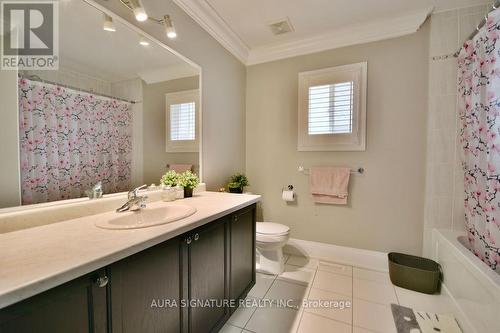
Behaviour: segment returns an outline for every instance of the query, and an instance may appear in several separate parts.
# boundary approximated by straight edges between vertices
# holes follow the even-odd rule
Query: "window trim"
[[[165,108],[166,122],[165,120],[166,127],[165,131],[166,149],[166,153],[179,152],[185,152],[189,153],[194,152],[199,152],[200,148],[199,110],[199,104],[200,98],[199,93],[199,89],[192,90],[187,90],[169,93],[165,93]],[[189,103],[190,102],[195,102],[195,140],[171,140],[170,125],[170,105],[175,104]]]
[[[367,85],[367,62],[359,63],[327,68],[312,71],[302,72],[298,74],[299,83],[298,92],[298,138],[297,151],[366,151],[366,107]],[[314,86],[347,82],[354,81],[353,133],[346,133],[309,135],[309,87]]]

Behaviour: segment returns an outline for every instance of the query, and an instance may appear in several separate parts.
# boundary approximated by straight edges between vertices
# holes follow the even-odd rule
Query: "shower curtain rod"
[[[486,23],[488,14],[494,10],[495,10],[500,7],[500,0],[497,0],[492,6],[491,10],[489,11],[476,27],[476,28],[469,36],[464,42],[470,40],[474,38],[479,31]],[[454,55],[454,57],[458,57],[461,51],[462,47],[460,47],[460,48]]]
[[[140,103],[139,101],[134,101],[108,95],[94,92],[94,91],[82,89],[80,88],[55,82],[42,79],[37,75],[25,75],[19,74],[18,76],[21,78],[44,83],[59,86],[77,91],[87,93],[106,98],[118,100],[124,102],[133,104]]]

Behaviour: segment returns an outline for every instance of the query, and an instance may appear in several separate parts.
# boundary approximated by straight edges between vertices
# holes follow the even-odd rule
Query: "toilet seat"
[[[258,222],[256,225],[256,231],[257,235],[262,236],[265,238],[269,238],[273,236],[284,236],[288,235],[290,231],[290,227],[280,224],[276,223],[264,222]]]
[[[288,235],[284,234],[285,235],[269,235],[257,234],[256,241],[259,243],[276,243],[278,244],[285,241],[285,243],[288,239]]]
[[[257,271],[267,274],[274,274],[274,275],[283,273],[284,269],[284,263],[283,248],[286,244],[289,238],[290,230],[288,226],[276,223],[264,222],[256,222],[256,248],[257,258],[256,267]]]

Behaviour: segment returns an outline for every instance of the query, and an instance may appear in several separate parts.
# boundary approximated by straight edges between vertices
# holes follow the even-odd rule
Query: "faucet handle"
[[[145,184],[132,190],[128,192],[128,197],[129,199],[133,199],[137,197],[138,191],[143,189],[147,188],[147,185]]]

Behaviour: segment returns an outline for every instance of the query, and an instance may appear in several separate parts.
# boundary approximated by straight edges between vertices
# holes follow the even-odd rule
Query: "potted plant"
[[[184,196],[185,198],[194,196],[193,195],[193,189],[199,184],[199,180],[196,174],[195,174],[190,171],[187,171],[179,175],[178,184],[183,187],[184,187]]]
[[[174,187],[178,185],[179,177],[181,175],[177,174],[174,170],[168,170],[162,177],[160,181],[161,184],[168,186]]]
[[[232,193],[243,193],[244,187],[249,186],[248,179],[245,175],[240,173],[237,173],[232,176],[231,175],[230,181],[228,185],[229,191]]]

